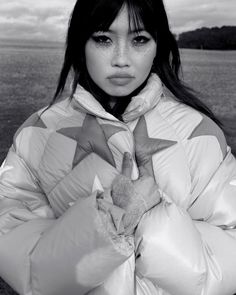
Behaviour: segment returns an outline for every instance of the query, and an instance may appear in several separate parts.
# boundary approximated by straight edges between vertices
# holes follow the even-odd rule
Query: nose
[[[112,66],[117,67],[121,67],[121,68],[125,67],[129,67],[130,65],[130,54],[129,49],[126,43],[127,42],[119,42],[115,45],[112,58]]]

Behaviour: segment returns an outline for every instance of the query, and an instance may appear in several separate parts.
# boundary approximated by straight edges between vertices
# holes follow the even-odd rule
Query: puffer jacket
[[[161,82],[156,75],[152,75],[144,89],[132,100],[124,113],[122,122],[104,110],[100,104],[86,91],[79,85],[72,100],[66,99],[54,105],[40,116],[42,110],[34,114],[15,133],[13,144],[2,166],[0,176],[0,276],[20,294],[25,295],[135,295],[232,295],[236,289],[236,162],[219,127],[204,115],[164,94]],[[137,157],[144,157],[146,167],[154,177],[162,194],[162,201],[144,214],[133,235],[126,235],[122,221],[125,211],[114,205],[109,197],[109,189],[116,175],[120,174],[124,152],[129,152],[133,159],[132,179],[138,179]]]

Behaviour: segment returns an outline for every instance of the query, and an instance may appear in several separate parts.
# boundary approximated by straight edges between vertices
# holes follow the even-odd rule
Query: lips
[[[108,77],[108,78],[111,84],[119,86],[123,86],[129,84],[134,78],[135,77],[128,74],[115,74]]]

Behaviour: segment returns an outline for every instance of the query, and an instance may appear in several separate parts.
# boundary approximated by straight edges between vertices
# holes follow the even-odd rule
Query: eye
[[[112,42],[110,38],[105,35],[95,35],[91,37],[93,38],[92,39],[96,44],[100,45],[104,45],[107,46],[111,44],[111,42]]]
[[[147,37],[142,35],[139,35],[135,37],[134,36],[133,43],[135,46],[141,46],[147,44],[150,40],[151,39]]]

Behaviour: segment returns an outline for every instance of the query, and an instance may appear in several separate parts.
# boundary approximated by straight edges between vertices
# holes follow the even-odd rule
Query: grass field
[[[48,104],[52,97],[56,85],[57,77],[62,61],[62,52],[61,48],[52,46],[49,48],[33,48],[14,46],[6,47],[0,45],[0,108],[1,112],[0,119],[0,163],[5,158],[7,151],[11,144],[13,135],[19,126],[31,113]],[[199,51],[193,50],[183,50],[182,54],[184,78],[190,85],[200,92],[202,98],[214,111],[224,124],[228,143],[232,148],[235,155],[236,153],[236,83],[235,79],[236,75],[236,52]],[[13,295],[17,294],[0,279],[0,295]]]
[[[232,147],[232,151],[236,156],[236,51],[231,51],[227,52],[221,51],[193,50],[186,50],[182,50],[182,57],[184,80],[192,87],[198,91],[200,97],[210,108],[221,121],[223,125],[228,145]]]

